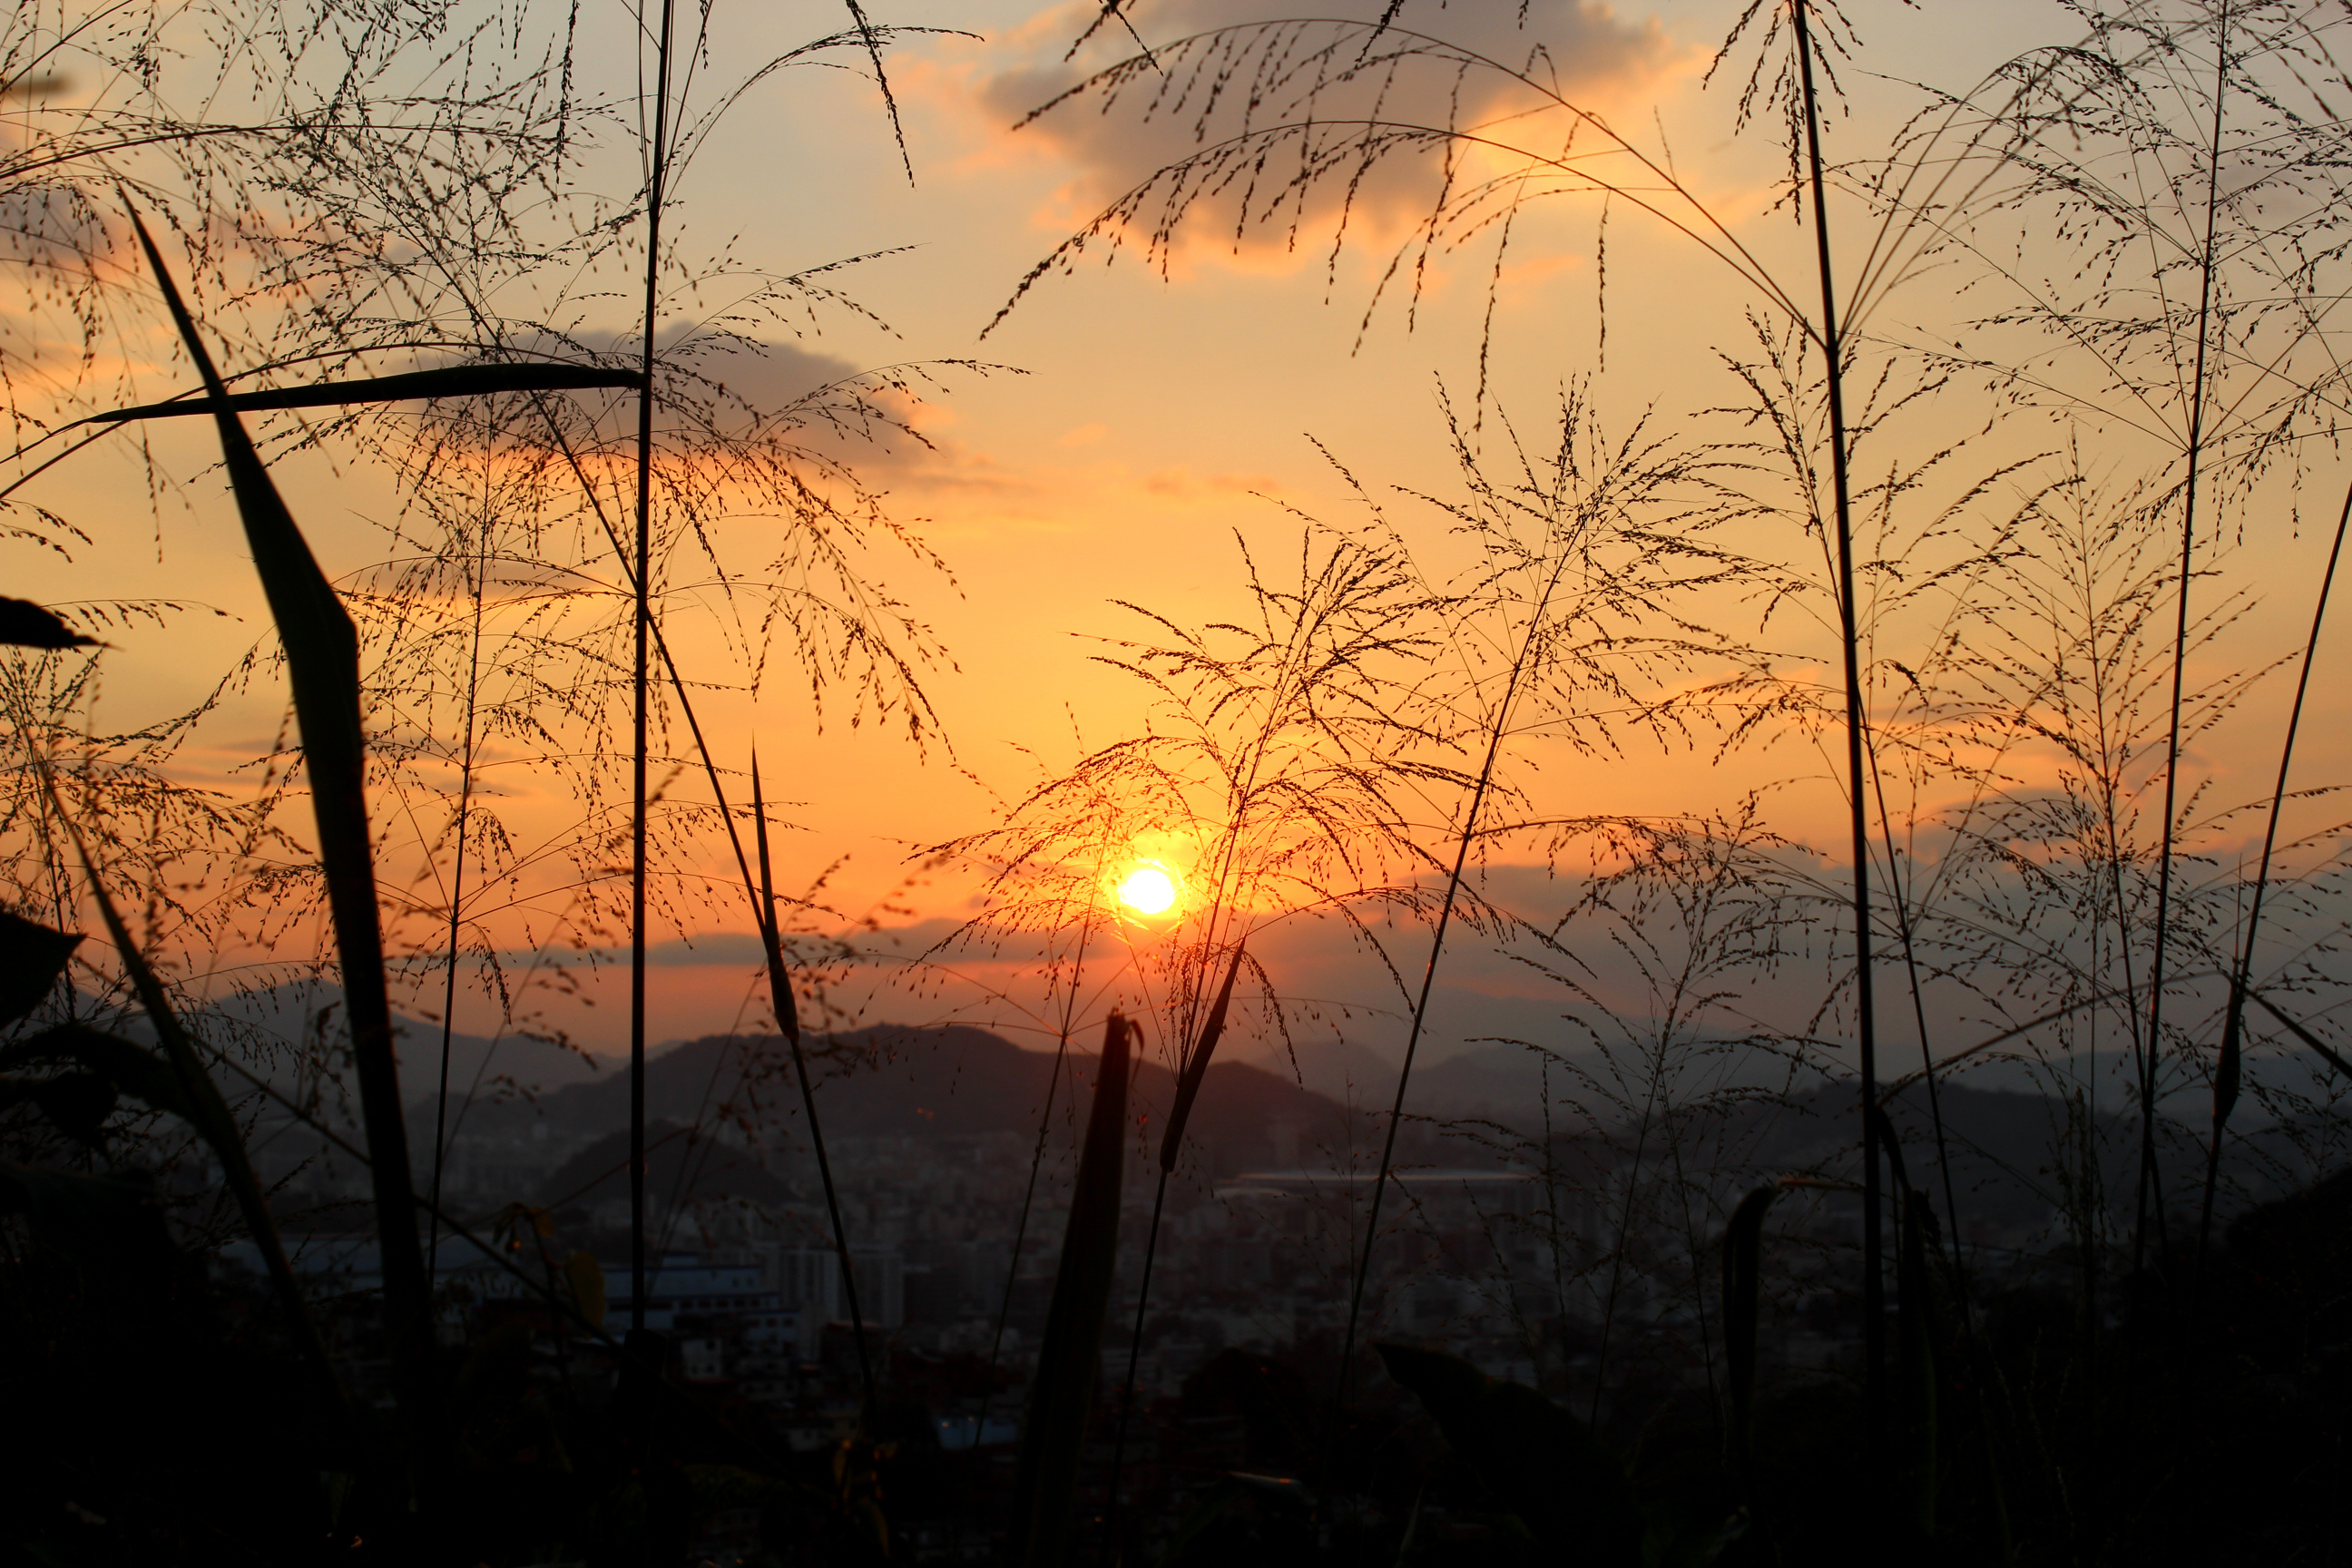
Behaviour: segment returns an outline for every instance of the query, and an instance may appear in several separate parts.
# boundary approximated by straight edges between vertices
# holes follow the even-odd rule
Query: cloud
[[[1300,141],[1278,139],[1184,193],[1192,208],[1163,256],[1180,267],[1220,252],[1226,266],[1287,268],[1320,259],[1341,213],[1360,239],[1393,244],[1425,220],[1446,172],[1435,150],[1406,151],[1367,170],[1344,150],[1349,121],[1476,128],[1491,140],[1556,153],[1571,131],[1570,119],[1538,95],[1508,73],[1536,77],[1580,107],[1601,110],[1686,65],[1694,56],[1653,19],[1629,20],[1598,0],[1531,0],[1527,7],[1409,3],[1370,68],[1360,67],[1368,31],[1325,21],[1202,37],[1284,16],[1263,0],[1164,0],[1134,15],[1162,68],[1137,70],[1108,100],[1095,89],[1069,100],[1016,132],[1049,149],[1073,171],[1040,223],[1073,232],[1158,172],[1255,127],[1262,130],[1310,117],[1322,125],[1322,161],[1311,181],[1301,182]],[[1024,31],[1022,58],[976,84],[977,100],[1000,125],[1013,126],[1115,57],[1137,52],[1133,37],[1105,27],[1074,63],[1060,58],[1099,10],[1090,0],[1045,15]],[[1457,142],[1454,177],[1492,175],[1516,160]],[[1370,21],[1381,0],[1346,0],[1322,16]],[[1130,225],[1146,232],[1164,210],[1156,197],[1133,215]],[[1451,49],[1421,52],[1408,35],[1438,38]],[[1465,67],[1465,51],[1502,68]]]

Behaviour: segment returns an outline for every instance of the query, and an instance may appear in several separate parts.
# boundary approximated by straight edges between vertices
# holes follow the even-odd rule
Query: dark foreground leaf
[[[1777,1194],[1777,1187],[1764,1186],[1749,1192],[1735,1211],[1723,1241],[1723,1290],[1727,1370],[1731,1408],[1731,1439],[1735,1457],[1745,1466],[1750,1440],[1757,1353],[1761,1230],[1765,1214]]]
[[[1125,1019],[1115,1012],[1109,1018],[1061,1255],[1019,1453],[1007,1560],[1022,1568],[1043,1568],[1063,1563],[1099,1368],[1102,1335],[1117,1258],[1129,1056],[1129,1030]]]
[[[62,974],[75,947],[83,940],[80,935],[60,931],[0,910],[0,1027],[15,1022],[37,1005]]]
[[[62,649],[79,647],[100,646],[99,640],[78,633],[46,607],[26,600],[0,595],[0,644],[47,649]]]
[[[538,391],[638,388],[644,383],[641,373],[592,366],[534,363],[466,365],[303,386],[227,394],[226,402],[234,411],[254,411],[333,406]],[[218,399],[193,397],[110,411],[90,416],[87,423],[115,423],[152,418],[200,416],[215,413]]]
[[[247,435],[175,282],[144,223],[133,210],[132,225],[179,334],[210,395],[201,406],[213,415],[247,541],[285,652],[306,768],[310,777],[320,858],[336,938],[369,1155],[389,1345],[418,1462],[435,1464],[427,1446],[435,1395],[433,1321],[394,1051],[367,803],[357,634],[351,618],[318,563]],[[172,1032],[175,1027],[142,986],[143,999],[201,1110],[213,1110]],[[136,955],[124,933],[114,933],[136,975]],[[268,1229],[265,1214],[249,1216],[257,1238]]]

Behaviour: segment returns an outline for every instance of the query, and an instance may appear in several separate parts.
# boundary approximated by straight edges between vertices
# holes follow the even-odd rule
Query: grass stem
[[[1829,412],[1841,637],[1845,694],[1855,961],[1856,1038],[1864,1128],[1863,1218],[1865,1405],[1871,1449],[1879,1451],[1885,1425],[1881,1162],[1875,1106],[1876,1057],[1869,832],[1864,765],[1864,696],[1861,676],[1843,379],[1843,352],[1833,278],[1809,12],[1813,0],[1793,0],[1791,10],[1797,46],[1822,315],[1821,328]]]

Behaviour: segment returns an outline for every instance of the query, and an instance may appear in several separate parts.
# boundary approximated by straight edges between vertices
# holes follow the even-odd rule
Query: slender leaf
[[[1163,1137],[1160,1161],[1163,1173],[1173,1173],[1181,1147],[1183,1131],[1214,1049],[1223,1030],[1234,985],[1244,960],[1244,946],[1237,943],[1228,972],[1200,1037],[1185,1064]]]
[[[1731,1408],[1730,1439],[1736,1459],[1744,1472],[1749,1458],[1758,1342],[1761,1237],[1764,1218],[1780,1188],[1769,1184],[1750,1191],[1737,1207],[1727,1228],[1722,1245],[1723,1292],[1727,1374]]]
[[[1501,1505],[1517,1516],[1536,1540],[1560,1560],[1611,1568],[1636,1568],[1642,1562],[1645,1527],[1621,1462],[1583,1421],[1530,1387],[1490,1377],[1462,1358],[1393,1342],[1376,1346],[1391,1376],[1418,1397],[1454,1450]]]
[[[857,1350],[864,1401],[863,1413],[869,1428],[878,1414],[876,1385],[849,1245],[803,1049],[790,976],[783,959],[777,919],[763,800],[756,755],[752,764],[753,809],[761,879],[760,921],[775,1016],[791,1052],[825,1199],[845,1298]]]
[[[1117,1259],[1130,1046],[1129,1025],[1115,1012],[1107,1022],[1105,1042],[1017,1463],[1007,1560],[1022,1568],[1058,1568],[1063,1562],[1099,1369],[1101,1343]]]
[[[640,372],[538,362],[464,365],[310,385],[226,394],[228,407],[238,412],[333,406],[538,391],[640,388],[645,383]],[[99,424],[213,414],[217,410],[218,397],[186,398],[100,413],[84,422]]]
[[[2348,487],[2319,590],[2300,668],[2295,694],[2282,742],[2280,762],[2252,898],[2239,943],[2215,1079],[2211,1133],[2200,1206],[2199,1256],[2201,1262],[2210,1235],[2221,1143],[2227,1122],[2241,1092],[2244,1001],[2251,988],[2252,967],[2299,726],[2335,577],[2347,533],[2352,531],[2352,487]]]
[[[2308,1028],[2283,1011],[2259,992],[2249,990],[2248,994],[2267,1011],[2301,1041],[2319,1055],[2338,1073],[2352,1081],[2352,1063],[2313,1034]]]
[[[62,932],[0,910],[0,1027],[12,1024],[37,1006],[64,972],[75,948],[83,939],[80,934]]]
[[[394,1048],[366,803],[357,639],[351,619],[319,566],[227,399],[227,393],[158,248],[134,209],[131,220],[169,310],[207,390],[246,536],[285,650],[313,803],[320,858],[337,941],[370,1161],[389,1345],[419,1463],[435,1463],[425,1447],[435,1398],[433,1329]],[[203,1077],[192,1049],[172,1049],[175,1068]],[[177,1033],[165,1008],[156,1017],[159,1033]],[[128,963],[136,960],[126,933],[116,931]],[[159,987],[147,1001],[152,1014],[159,1013]]]
[[[0,595],[0,644],[47,649],[62,649],[79,647],[100,646],[99,640],[78,633],[48,609],[30,601]]]

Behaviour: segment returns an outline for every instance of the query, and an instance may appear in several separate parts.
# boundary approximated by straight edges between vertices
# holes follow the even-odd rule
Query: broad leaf
[[[0,910],[0,1027],[15,1022],[38,1005],[65,970],[75,947],[84,939],[79,934],[63,932]]]
[[[62,649],[79,647],[100,646],[97,639],[79,634],[47,608],[30,601],[0,595],[0,644],[47,649]]]

